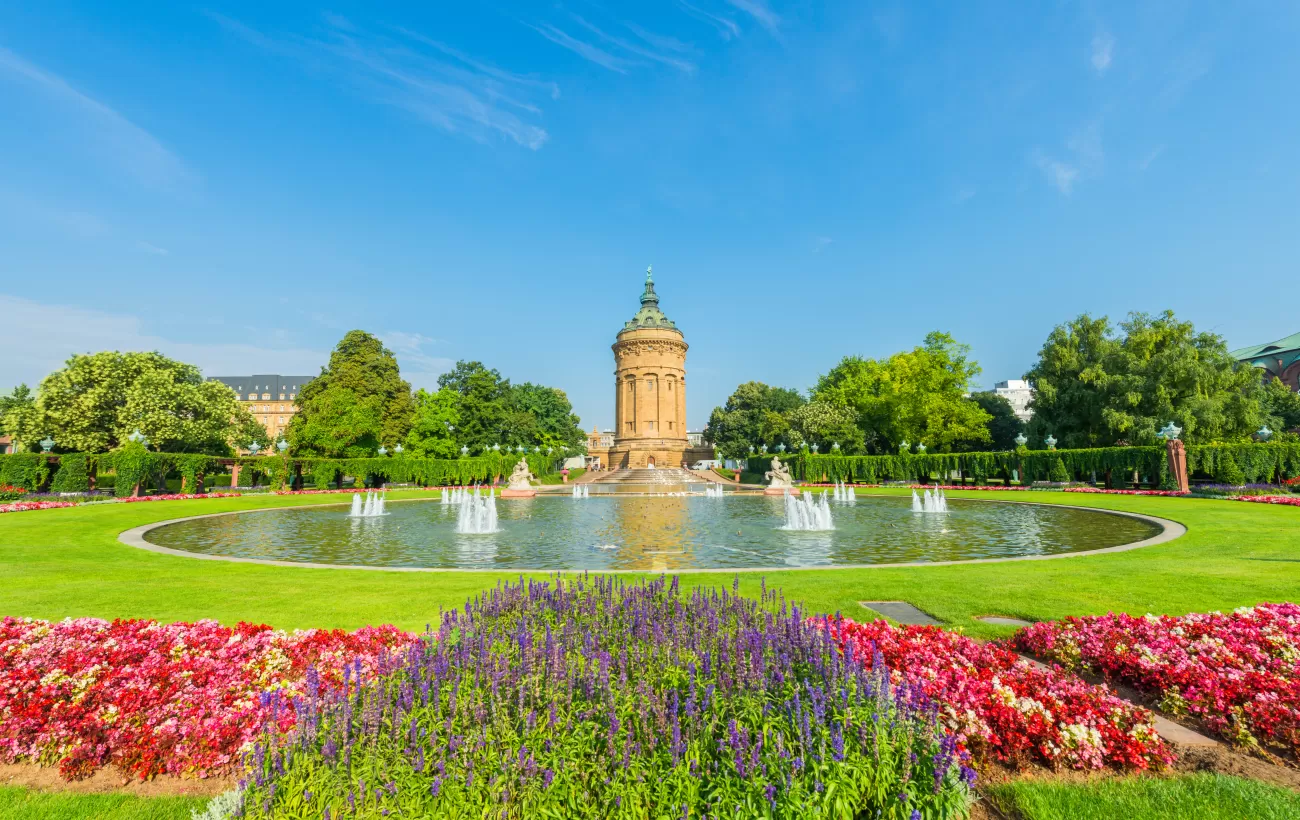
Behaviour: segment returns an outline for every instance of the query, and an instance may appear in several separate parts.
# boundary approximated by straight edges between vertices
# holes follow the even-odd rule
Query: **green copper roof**
[[[1230,355],[1239,360],[1246,360],[1253,359],[1266,354],[1275,354],[1300,350],[1300,332],[1267,344],[1253,346],[1232,351]]]
[[[680,330],[676,328],[675,323],[666,317],[659,307],[659,300],[654,288],[652,276],[652,268],[647,268],[645,288],[640,298],[641,307],[630,321],[626,322],[621,332],[646,328],[664,329],[676,331],[680,334]]]

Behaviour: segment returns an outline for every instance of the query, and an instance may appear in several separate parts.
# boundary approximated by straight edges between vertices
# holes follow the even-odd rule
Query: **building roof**
[[[313,380],[314,376],[263,375],[257,375],[226,377],[209,377],[209,381],[217,381],[226,385],[236,392],[241,401],[248,394],[271,393],[277,400],[280,393],[296,394],[309,382]]]
[[[1232,351],[1230,355],[1239,360],[1250,360],[1266,354],[1276,354],[1300,350],[1300,333],[1296,333],[1279,340],[1266,344],[1254,346]]]
[[[645,288],[640,298],[641,307],[630,321],[626,322],[621,332],[649,328],[669,330],[676,332],[680,335],[681,331],[666,316],[659,307],[659,300],[654,288],[652,276],[652,268],[647,267]]]

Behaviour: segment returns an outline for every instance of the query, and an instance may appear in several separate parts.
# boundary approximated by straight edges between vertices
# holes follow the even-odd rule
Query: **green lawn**
[[[7,820],[113,820],[189,820],[192,810],[202,810],[209,800],[203,798],[161,797],[146,798],[124,795],[84,794],[65,792],[42,792],[19,787],[0,786],[0,818]]]
[[[1009,814],[1028,820],[1208,820],[1292,820],[1300,816],[1300,795],[1255,781],[1218,775],[1199,774],[1182,777],[1106,779],[1084,784],[1031,780],[1014,781],[991,788],[989,796],[992,803]]]
[[[246,620],[286,627],[354,627],[388,622],[413,630],[437,620],[441,608],[457,607],[477,591],[514,573],[408,573],[285,568],[199,560],[148,553],[117,542],[117,533],[141,524],[189,515],[252,508],[340,502],[340,496],[259,496],[242,498],[104,505],[0,515],[0,613],[55,619],[71,616],[148,617],[166,620],[213,618],[229,623]],[[1300,508],[1211,500],[1048,493],[954,491],[949,495],[1100,507],[1153,514],[1183,522],[1190,531],[1173,542],[1123,553],[1052,560],[926,568],[790,571],[765,573],[769,587],[776,585],[814,611],[866,616],[857,600],[907,600],[952,625],[982,636],[1008,635],[1011,629],[977,623],[972,616],[999,614],[1037,620],[1116,610],[1138,613],[1224,610],[1265,601],[1300,600]],[[730,584],[731,575],[683,573],[684,584]],[[742,588],[756,590],[758,574],[742,574]],[[393,494],[394,498],[433,495],[414,491]]]

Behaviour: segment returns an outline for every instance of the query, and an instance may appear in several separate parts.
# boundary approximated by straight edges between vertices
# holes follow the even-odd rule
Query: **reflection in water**
[[[835,530],[820,532],[784,532],[783,497],[730,496],[723,505],[704,497],[595,496],[579,505],[564,497],[501,500],[496,534],[461,535],[454,532],[459,505],[421,502],[392,503],[383,518],[349,519],[347,506],[273,510],[179,522],[149,532],[150,543],[207,554],[320,563],[382,566],[544,569],[644,569],[670,571],[700,568],[805,567],[1039,555],[1100,548],[1151,537],[1159,528],[1144,521],[1073,508],[949,500],[948,515],[912,515],[910,498],[862,497],[856,506],[835,507]]]

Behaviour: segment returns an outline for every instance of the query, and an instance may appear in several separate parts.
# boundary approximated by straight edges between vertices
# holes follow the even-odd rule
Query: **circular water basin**
[[[907,498],[863,497],[854,505],[831,502],[832,531],[786,531],[783,499],[758,496],[684,497],[614,496],[579,499],[563,497],[497,500],[497,532],[467,535],[455,531],[460,506],[432,501],[390,502],[382,517],[353,518],[346,505],[270,510],[195,518],[153,528],[144,536],[147,543],[176,550],[225,557],[323,564],[396,568],[665,571],[700,569],[802,568],[1042,556],[1101,549],[1145,540],[1161,532],[1159,525],[1142,519],[1077,508],[950,499],[948,513],[915,513]]]

